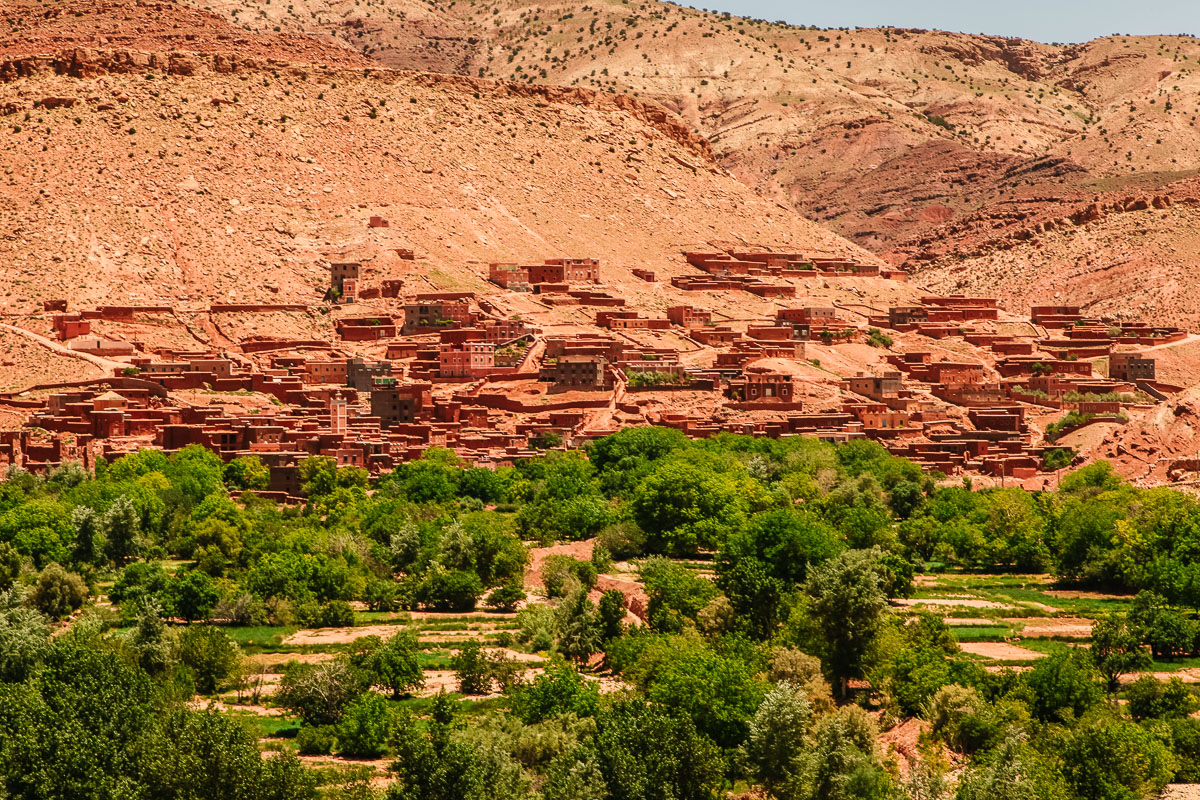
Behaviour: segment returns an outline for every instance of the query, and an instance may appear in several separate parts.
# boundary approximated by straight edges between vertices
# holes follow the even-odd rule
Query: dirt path
[[[539,369],[546,346],[544,338],[537,337],[527,351],[517,372],[517,375],[522,377],[529,376],[535,376],[539,373]]]
[[[126,368],[129,364],[82,352],[73,350],[63,344],[22,328],[5,323],[0,323],[0,328],[17,333],[56,353],[88,362],[109,372]]]
[[[1151,352],[1156,350],[1173,348],[1182,346],[1200,341],[1200,334],[1190,333],[1186,338],[1176,341],[1139,349],[1139,353]]]

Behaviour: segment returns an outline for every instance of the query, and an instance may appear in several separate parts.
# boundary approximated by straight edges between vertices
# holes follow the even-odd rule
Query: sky
[[[1074,43],[1116,33],[1135,35],[1172,34],[1200,34],[1200,0],[818,0],[690,0],[687,5],[773,21],[782,20],[792,24],[825,27],[874,27],[887,26],[937,29],[961,32],[1013,36],[1044,42]]]

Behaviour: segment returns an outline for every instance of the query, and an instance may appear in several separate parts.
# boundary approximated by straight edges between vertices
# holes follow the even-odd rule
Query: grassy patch
[[[1008,640],[1013,634],[1013,626],[1003,625],[968,625],[964,626],[950,626],[950,631],[959,643],[980,642],[996,642]]]
[[[224,631],[236,642],[246,650],[252,652],[256,651],[265,652],[267,648],[278,648],[282,647],[284,639],[297,631],[297,627],[254,626],[250,627],[225,627]]]

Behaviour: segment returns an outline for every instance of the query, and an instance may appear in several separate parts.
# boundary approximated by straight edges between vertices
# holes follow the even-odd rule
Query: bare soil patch
[[[1200,800],[1200,784],[1171,784],[1165,787],[1161,796],[1161,800]]]
[[[964,652],[995,660],[1012,661],[1032,661],[1044,657],[1044,654],[1014,645],[1000,642],[977,642],[975,643],[963,643],[959,646]]]
[[[1087,638],[1091,635],[1093,621],[1087,618],[1075,617],[1054,617],[1050,618],[1004,618],[1002,622],[1020,626],[1020,635],[1029,638],[1062,637]]]

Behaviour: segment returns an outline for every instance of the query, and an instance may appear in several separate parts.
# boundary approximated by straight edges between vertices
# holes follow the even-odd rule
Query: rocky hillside
[[[1128,320],[1139,319],[1173,325],[1200,326],[1200,295],[1196,280],[1200,264],[1200,178],[1179,181],[1158,194],[1110,191],[1087,201],[1029,213],[976,214],[946,228],[945,251],[920,270],[919,281],[930,289],[997,296],[1010,309],[1023,310],[1032,303],[1056,301],[1081,305],[1089,315]]]
[[[17,15],[21,26],[0,51],[5,81],[0,84],[0,230],[0,276],[7,288],[0,311],[26,311],[48,298],[69,297],[76,303],[286,299],[310,301],[326,287],[329,259],[364,259],[374,275],[409,277],[428,288],[481,288],[487,261],[572,256],[600,257],[618,278],[643,265],[668,275],[688,270],[678,252],[716,240],[767,244],[805,252],[869,256],[848,242],[747,189],[712,161],[707,144],[656,105],[591,89],[548,88],[362,67],[362,56],[287,34],[247,34],[212,16],[162,3],[117,2],[47,16]],[[390,219],[390,228],[367,228],[373,214]],[[398,250],[414,250],[416,261],[399,258]]]
[[[1032,207],[1081,200],[1119,180],[1147,188],[1175,180],[1200,167],[1194,126],[1199,88],[1200,43],[1187,37],[1112,37],[1072,46],[1046,45],[1014,39],[911,30],[814,30],[708,13],[657,2],[595,4],[390,0],[357,3],[305,0],[272,4],[263,0],[196,0],[251,29],[296,31],[320,35],[386,64],[540,83],[584,86],[651,97],[678,112],[709,139],[724,165],[748,183],[895,261],[903,261],[915,240],[931,235],[943,223],[988,207]]]

